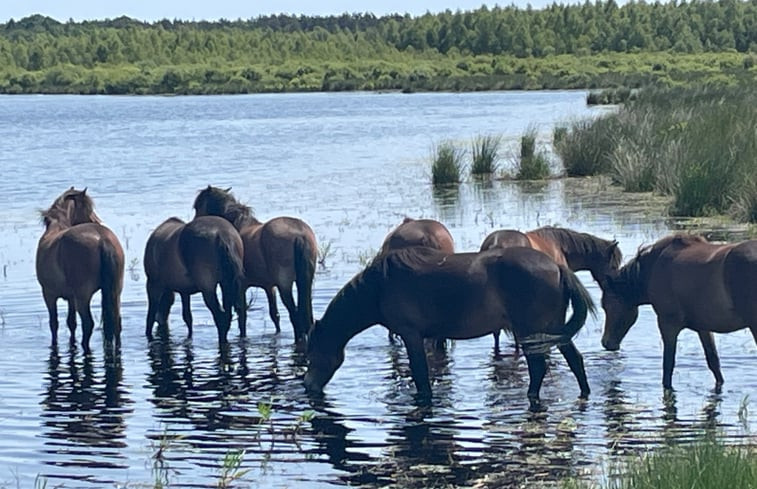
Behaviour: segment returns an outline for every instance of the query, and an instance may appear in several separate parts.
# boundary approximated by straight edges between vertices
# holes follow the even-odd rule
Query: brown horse
[[[409,247],[420,246],[439,250],[448,254],[454,254],[454,240],[450,232],[441,222],[430,219],[414,219],[406,216],[399,225],[387,234],[378,255],[385,255],[392,251]],[[435,342],[435,348],[444,349],[446,345],[446,340],[442,338]],[[389,331],[388,336],[390,341],[394,341],[396,335]]]
[[[511,331],[524,348],[529,369],[530,381],[528,395],[531,410],[539,409],[539,391],[546,369],[546,355],[551,347],[557,345],[578,380],[582,399],[588,396],[589,388],[581,356],[571,339],[584,324],[588,312],[595,310],[591,298],[576,276],[566,267],[558,265],[544,254],[528,248],[514,248],[475,253],[447,254],[424,246],[399,250],[377,258],[343,287],[330,303],[321,320],[316,321],[309,336],[308,355],[309,366],[304,381],[309,392],[320,393],[343,361],[345,345],[353,337],[373,324],[381,324],[402,338],[408,352],[412,376],[420,395],[427,398],[431,392],[423,342],[424,338],[443,338],[464,339],[479,337],[503,328]],[[569,301],[574,312],[566,324],[565,317]]]
[[[312,289],[317,259],[317,242],[313,230],[302,220],[291,217],[278,217],[262,223],[253,216],[251,208],[238,202],[229,190],[209,186],[198,194],[194,204],[196,216],[214,215],[224,217],[240,232],[244,245],[244,268],[245,274],[244,289],[251,286],[263,288],[267,297],[270,316],[276,328],[276,332],[280,332],[280,319],[276,299],[277,288],[289,314],[297,343],[303,341],[313,321],[312,306]],[[297,285],[297,303],[293,296],[293,284]]]
[[[637,318],[639,305],[651,304],[657,315],[659,328],[663,341],[663,388],[672,390],[672,375],[674,367],[677,337],[682,329],[687,328],[697,332],[704,350],[708,366],[714,375],[717,389],[724,383],[712,332],[724,333],[749,327],[757,343],[757,240],[731,244],[711,244],[701,237],[689,235],[672,235],[642,249],[614,276],[610,276],[605,285],[602,302],[606,315],[602,344],[607,350],[617,350],[622,340]]]
[[[441,222],[430,219],[414,219],[406,216],[403,222],[390,232],[385,238],[379,253],[381,255],[389,253],[391,251],[414,246],[421,246],[436,249],[449,254],[454,253],[454,240],[448,229]]]
[[[103,225],[94,211],[93,201],[86,193],[86,188],[81,192],[72,187],[54,201],[49,209],[41,213],[45,231],[39,241],[36,256],[36,273],[49,314],[49,323],[53,344],[57,344],[58,319],[57,314],[57,299],[62,298],[68,302],[67,325],[70,331],[71,342],[75,341],[76,313],[80,316],[82,327],[82,346],[88,353],[90,338],[95,327],[90,307],[91,298],[96,291],[101,290],[103,330],[106,341],[119,341],[121,328],[120,297],[123,285],[124,265],[124,253],[118,239],[110,229]]]
[[[485,238],[480,248],[481,251],[497,248],[504,248],[516,246],[524,246],[538,250],[546,254],[557,263],[568,267],[573,271],[589,270],[596,282],[602,287],[607,276],[615,273],[619,269],[622,259],[622,254],[618,246],[618,242],[603,239],[591,234],[579,232],[566,228],[546,226],[525,233],[509,229],[494,231]],[[499,351],[499,332],[494,334],[495,344],[495,351]]]
[[[246,307],[242,285],[244,275],[243,264],[243,243],[236,229],[224,219],[213,216],[197,217],[188,223],[174,217],[167,219],[148,238],[144,258],[148,304],[145,335],[151,340],[153,324],[157,321],[160,327],[167,327],[169,312],[174,300],[174,293],[178,292],[181,296],[183,317],[188,329],[188,336],[192,335],[192,319],[189,296],[200,291],[206,305],[211,312],[218,332],[219,343],[225,343],[230,325],[232,307],[237,311],[241,337],[246,335]],[[223,304],[219,304],[216,289],[220,284]]]

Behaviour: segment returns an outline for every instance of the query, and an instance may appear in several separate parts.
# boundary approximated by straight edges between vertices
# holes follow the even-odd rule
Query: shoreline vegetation
[[[523,89],[632,89],[648,86],[755,83],[757,71],[757,3],[735,1],[651,4],[633,2],[620,6],[611,0],[577,5],[554,4],[542,9],[483,6],[477,10],[377,17],[369,13],[322,17],[278,15],[245,20],[194,21],[166,20],[149,23],[125,17],[98,21],[64,22],[38,15],[0,23],[0,94],[218,94],[360,90],[457,91]]]

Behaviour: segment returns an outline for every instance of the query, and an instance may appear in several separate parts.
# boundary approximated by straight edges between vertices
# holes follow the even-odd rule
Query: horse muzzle
[[[323,393],[323,383],[319,382],[318,381],[312,371],[308,370],[305,375],[303,382],[306,390],[309,394],[322,395]]]
[[[618,342],[607,340],[603,338],[601,343],[602,343],[603,348],[609,351],[618,351],[620,348],[620,343]]]

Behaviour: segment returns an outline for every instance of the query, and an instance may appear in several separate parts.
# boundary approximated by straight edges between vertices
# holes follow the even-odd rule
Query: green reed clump
[[[520,180],[536,180],[548,178],[550,174],[549,162],[545,152],[536,150],[536,142],[537,132],[535,127],[529,127],[521,138],[520,154],[516,164],[516,178]]]
[[[455,184],[460,183],[463,172],[463,165],[464,151],[456,146],[452,141],[443,141],[434,146],[432,153],[432,183],[436,185]]]
[[[617,126],[617,114],[608,114],[594,119],[577,121],[570,124],[566,132],[562,127],[559,138],[555,136],[554,151],[561,158],[567,176],[589,176],[608,173],[611,167],[609,156],[614,150],[615,141],[614,136]]]
[[[495,173],[497,169],[501,144],[501,139],[499,136],[485,135],[487,136],[480,135],[475,138],[471,146],[472,161],[471,170],[471,175],[489,175]]]
[[[727,446],[715,440],[707,440],[691,445],[680,445],[664,448],[628,461],[616,470],[610,480],[600,485],[571,480],[564,484],[564,488],[577,489],[599,488],[604,489],[645,489],[649,488],[688,489],[757,488],[757,451],[752,446]]]

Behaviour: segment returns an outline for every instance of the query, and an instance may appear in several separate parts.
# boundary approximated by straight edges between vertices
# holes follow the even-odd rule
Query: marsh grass
[[[537,131],[535,127],[529,127],[522,136],[519,156],[516,162],[516,179],[521,180],[538,180],[550,177],[550,168],[548,159],[545,151],[541,150],[537,151],[536,145]]]
[[[567,127],[556,128],[554,134],[554,149],[562,160],[568,176],[609,175],[627,191],[654,191],[671,197],[670,214],[696,217],[718,214],[730,214],[740,220],[757,222],[757,133],[754,122],[757,118],[757,87],[749,86],[730,87],[708,86],[695,88],[646,89],[616,112],[595,119],[576,122]]]
[[[472,157],[471,172],[472,175],[490,175],[496,172],[498,165],[499,155],[501,144],[501,137],[490,135],[478,135],[471,144],[471,153]]]
[[[226,489],[232,486],[233,483],[243,478],[249,471],[249,469],[241,469],[246,452],[243,450],[232,450],[227,452],[221,462],[221,466],[219,470],[219,475],[217,483],[217,487],[220,489]]]
[[[679,445],[663,448],[630,460],[613,470],[609,480],[601,485],[571,480],[562,485],[566,489],[645,489],[649,488],[688,489],[757,488],[757,450],[752,446],[727,446],[715,439],[708,439],[691,445]]]
[[[442,185],[457,184],[461,182],[464,166],[464,150],[457,147],[452,141],[446,140],[440,142],[433,147],[431,156],[432,162],[432,181],[433,185]]]

